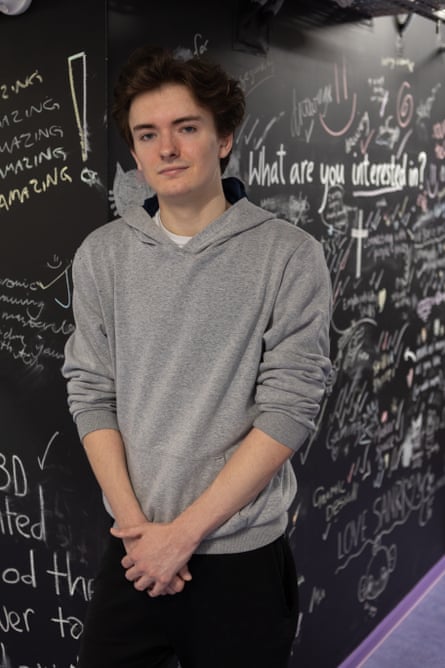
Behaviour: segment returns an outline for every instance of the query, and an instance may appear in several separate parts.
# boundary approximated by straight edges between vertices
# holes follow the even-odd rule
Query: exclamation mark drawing
[[[68,69],[70,89],[75,117],[79,135],[82,161],[85,163],[88,158],[88,153],[91,151],[88,139],[87,114],[87,58],[85,52],[79,52],[68,57]],[[90,186],[95,186],[103,190],[98,173],[84,166],[80,175],[81,181]]]
[[[68,69],[70,89],[72,99],[75,118],[79,133],[82,161],[86,163],[89,149],[88,139],[87,120],[87,73],[86,56],[85,52],[79,52],[68,57]]]

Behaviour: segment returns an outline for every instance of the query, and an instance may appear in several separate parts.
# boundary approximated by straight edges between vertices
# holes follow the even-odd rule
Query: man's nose
[[[161,138],[160,149],[160,153],[163,158],[167,158],[174,157],[178,155],[178,150],[176,142],[172,132],[162,133]]]

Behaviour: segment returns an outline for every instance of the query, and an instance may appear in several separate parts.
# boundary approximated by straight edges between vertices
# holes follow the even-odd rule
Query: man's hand
[[[128,554],[121,560],[128,579],[133,582],[136,589],[147,590],[150,596],[182,591],[185,582],[191,578],[187,565],[190,558],[202,541],[256,497],[293,453],[292,449],[276,440],[258,428],[252,428],[210,485],[198,498],[172,521],[164,524],[145,521],[130,525],[122,512],[124,529],[111,529],[112,534],[123,540]],[[119,526],[119,517],[115,516]]]
[[[186,541],[171,524],[164,524],[145,522],[136,526],[123,529],[112,528],[111,532],[114,536],[123,540],[127,553],[121,562],[126,571],[125,577],[134,583],[134,587],[141,591],[145,590],[152,597],[164,594],[174,594],[182,591],[186,582],[192,579],[187,564],[196,546],[188,545]]]

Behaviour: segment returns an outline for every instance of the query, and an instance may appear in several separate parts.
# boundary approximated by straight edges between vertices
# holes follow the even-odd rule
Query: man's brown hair
[[[131,149],[133,146],[133,139],[129,125],[129,112],[132,102],[137,95],[161,88],[164,84],[177,84],[186,86],[198,104],[212,113],[219,138],[226,137],[234,132],[241,122],[245,111],[245,96],[238,81],[229,77],[220,65],[195,57],[185,60],[176,56],[170,50],[158,47],[143,46],[135,50],[121,70],[114,88],[114,99],[112,109],[113,118],[121,135]],[[220,159],[221,173],[223,173],[230,159],[230,154]]]

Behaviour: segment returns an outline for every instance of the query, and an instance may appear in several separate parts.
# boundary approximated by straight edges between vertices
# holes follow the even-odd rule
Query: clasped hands
[[[126,571],[125,577],[134,584],[135,589],[142,591],[146,590],[149,596],[154,597],[161,595],[179,593],[192,578],[187,564],[194,550],[195,546],[188,545],[185,539],[171,523],[162,524],[147,522],[125,529],[111,528],[112,536],[122,539],[127,553],[120,562]]]

